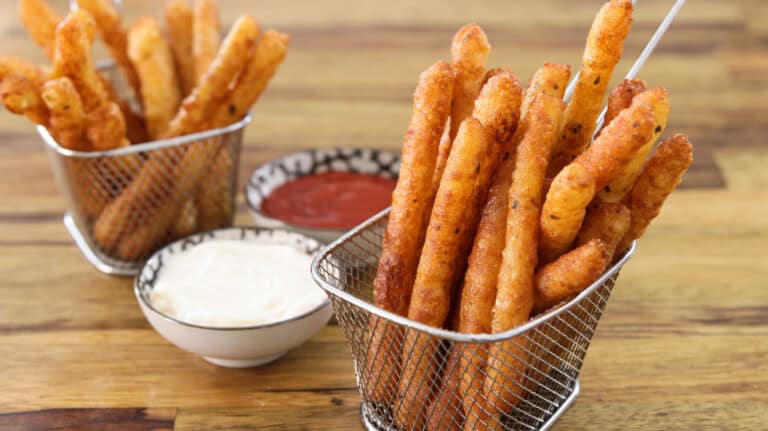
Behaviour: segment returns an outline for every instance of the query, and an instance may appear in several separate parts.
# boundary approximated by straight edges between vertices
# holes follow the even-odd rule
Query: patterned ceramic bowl
[[[320,245],[317,241],[294,232],[272,229],[252,228],[229,228],[205,232],[182,239],[168,245],[156,253],[146,262],[135,280],[134,291],[142,311],[154,329],[171,343],[184,350],[198,354],[211,363],[226,367],[249,367],[262,365],[275,360],[304,342],[326,325],[333,312],[327,298],[310,311],[289,319],[272,323],[245,327],[210,327],[186,323],[159,311],[151,303],[150,296],[165,263],[181,252],[204,242],[216,239],[236,240],[271,244],[292,245],[302,252],[312,256],[319,250]],[[254,286],[254,292],[257,293],[258,286]]]
[[[271,192],[284,183],[305,176],[327,172],[348,172],[366,174],[394,179],[398,177],[400,165],[400,152],[371,149],[349,148],[332,148],[330,149],[312,149],[289,154],[269,162],[256,169],[251,176],[245,190],[247,203],[257,226],[284,229],[304,234],[327,244],[344,234],[347,230],[324,229],[293,225],[272,217],[262,211],[262,203]]]

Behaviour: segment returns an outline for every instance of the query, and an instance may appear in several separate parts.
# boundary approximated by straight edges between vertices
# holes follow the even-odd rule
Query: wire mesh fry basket
[[[159,248],[173,240],[202,231],[232,225],[242,133],[252,116],[248,115],[239,121],[224,127],[169,139],[149,142],[106,151],[73,151],[60,146],[44,126],[36,129],[46,145],[51,166],[67,206],[64,223],[79,249],[91,264],[103,272],[118,275],[135,275],[143,261]],[[116,89],[129,100],[133,98],[113,67],[107,65],[99,68],[108,73]],[[111,209],[109,220],[104,215]]]
[[[591,340],[620,270],[634,252],[635,245],[597,280],[574,299],[531,320],[518,328],[499,334],[464,334],[433,328],[391,313],[372,305],[373,285],[388,217],[387,209],[321,251],[312,264],[313,277],[328,295],[352,352],[357,380],[362,398],[361,418],[368,430],[420,430],[427,423],[440,430],[462,429],[464,422],[472,421],[480,430],[482,425],[490,425],[489,429],[520,430],[548,430],[579,395],[579,373]],[[403,371],[403,363],[414,363],[426,372],[420,374],[423,378],[412,380],[407,390],[422,395],[417,402],[403,402],[398,396],[398,377]],[[502,371],[492,385],[504,400],[493,405],[479,393],[487,377],[486,358]],[[430,406],[430,402],[437,397],[446,375],[457,376],[455,395]],[[417,349],[408,341],[409,334],[422,340]],[[397,417],[409,418],[406,426]]]

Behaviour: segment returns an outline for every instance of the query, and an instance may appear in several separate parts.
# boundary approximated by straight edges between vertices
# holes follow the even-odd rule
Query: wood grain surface
[[[671,93],[672,112],[667,133],[687,132],[695,146],[695,164],[639,247],[638,253],[623,271],[590,350],[581,377],[582,395],[557,425],[555,430],[755,430],[768,428],[768,145],[768,5],[762,0],[696,0],[687,5],[641,74],[650,86],[665,85]],[[60,223],[65,204],[56,189],[42,143],[25,120],[0,111],[0,385],[0,430],[359,430],[359,402],[350,354],[340,329],[332,325],[276,363],[255,370],[219,369],[168,344],[148,326],[134,299],[131,280],[101,275],[82,258]],[[225,24],[244,12],[258,17],[264,26],[291,32],[293,39],[287,61],[254,112],[254,120],[247,132],[240,181],[260,163],[291,150],[309,147],[348,146],[398,148],[410,114],[410,98],[419,72],[439,58],[447,59],[450,40],[458,26],[474,20],[485,28],[493,47],[490,64],[510,66],[524,81],[544,60],[577,64],[588,26],[601,0],[479,0],[355,2],[342,1],[219,1]],[[641,0],[620,70],[625,72],[673,1]],[[0,2],[0,51],[43,61],[43,55],[26,36],[16,17],[14,1]],[[126,0],[127,19],[160,12],[158,1]],[[240,194],[238,224],[251,224]],[[66,1],[52,2],[63,13]]]

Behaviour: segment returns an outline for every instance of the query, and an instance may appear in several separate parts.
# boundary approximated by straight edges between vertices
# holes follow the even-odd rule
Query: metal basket
[[[38,125],[37,130],[47,147],[51,166],[67,205],[63,222],[80,250],[90,263],[103,272],[118,275],[135,275],[143,261],[159,248],[175,239],[205,230],[231,226],[234,214],[234,202],[243,129],[252,118],[248,115],[241,120],[228,126],[170,139],[149,142],[112,150],[87,152],[69,150],[59,145],[44,127]],[[113,219],[121,221],[102,235],[95,235],[95,226],[104,211],[118,199],[122,199],[121,213]],[[108,74],[118,92],[131,102],[134,97],[108,61],[99,68]]]
[[[579,390],[578,377],[590,342],[620,270],[634,252],[635,245],[595,282],[572,300],[532,319],[518,328],[500,334],[463,334],[431,327],[391,313],[372,305],[372,290],[389,210],[385,210],[322,250],[313,263],[312,272],[316,281],[327,293],[352,351],[358,384],[362,397],[361,414],[364,425],[370,430],[420,430],[425,422],[433,425],[430,429],[450,430],[461,429],[467,419],[479,424],[506,430],[548,430],[577,397]],[[459,387],[463,389],[480,386],[487,376],[485,367],[467,372],[470,363],[485,363],[484,355],[489,353],[488,359],[496,362],[509,375],[496,388],[510,393],[507,404],[492,406],[481,396],[467,398],[473,391],[457,391],[458,395],[429,405],[438,395],[445,374],[458,368]],[[426,395],[419,404],[397,401],[397,380],[370,366],[384,357],[395,359],[389,372],[399,374],[402,370],[401,362],[415,361],[425,372],[422,379],[411,381],[409,389]],[[399,351],[409,333],[424,340],[418,349]],[[414,419],[410,425],[396,426],[395,412]],[[376,334],[388,334],[386,343],[379,340],[378,349],[372,346]],[[381,390],[381,378],[394,381],[374,396],[376,385]],[[451,361],[451,355],[457,355],[463,360]],[[471,404],[465,410],[463,403]]]

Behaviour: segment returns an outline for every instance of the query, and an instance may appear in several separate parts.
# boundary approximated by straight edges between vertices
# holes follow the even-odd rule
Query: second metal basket
[[[579,390],[578,378],[588,347],[620,270],[634,252],[635,245],[594,283],[568,303],[536,317],[518,328],[499,334],[463,334],[430,327],[372,306],[372,290],[388,215],[388,209],[320,251],[311,268],[315,280],[327,293],[352,351],[358,384],[362,398],[361,417],[368,430],[421,430],[425,424],[431,424],[430,429],[460,430],[468,420],[479,429],[530,430],[548,430],[576,397]],[[398,397],[403,391],[399,379],[407,368],[403,364],[415,365],[421,371],[413,375],[406,392],[419,396]],[[490,381],[497,401],[488,401],[481,388]],[[454,384],[454,391],[445,396],[443,387]],[[500,373],[489,373],[488,363],[492,363]]]

